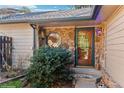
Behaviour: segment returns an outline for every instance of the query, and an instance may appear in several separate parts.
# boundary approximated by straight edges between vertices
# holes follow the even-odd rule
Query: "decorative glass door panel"
[[[84,31],[79,31],[78,34],[77,38],[78,40],[78,44],[77,42],[78,46],[77,44],[78,48],[78,65],[91,65],[92,64],[91,60],[92,56],[92,31],[86,31],[82,30]]]

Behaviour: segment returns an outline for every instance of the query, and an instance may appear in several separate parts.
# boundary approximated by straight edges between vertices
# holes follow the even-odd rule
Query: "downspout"
[[[30,24],[30,25],[33,29],[33,55],[35,53],[36,45],[36,32],[35,34],[36,30],[36,25],[34,24]]]

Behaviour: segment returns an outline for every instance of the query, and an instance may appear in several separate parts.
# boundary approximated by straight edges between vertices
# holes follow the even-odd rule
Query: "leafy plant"
[[[5,82],[7,83],[0,84],[0,88],[21,88],[22,87],[22,83],[21,80],[12,80],[14,81]]]
[[[73,79],[71,75],[70,68],[69,70],[69,66],[71,63],[71,52],[69,50],[62,48],[55,48],[45,47],[41,47],[41,48],[37,50],[32,58],[32,61],[31,59],[32,64],[28,70],[27,77],[27,79],[30,83],[32,88],[33,87],[51,87],[57,82],[59,82],[71,80]]]

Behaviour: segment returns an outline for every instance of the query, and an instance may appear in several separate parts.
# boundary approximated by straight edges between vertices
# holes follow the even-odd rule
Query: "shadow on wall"
[[[27,69],[29,67],[30,63],[31,56],[29,55],[23,56],[25,55],[18,55],[17,60],[17,62],[14,67],[16,69],[21,69],[19,70],[23,69]]]

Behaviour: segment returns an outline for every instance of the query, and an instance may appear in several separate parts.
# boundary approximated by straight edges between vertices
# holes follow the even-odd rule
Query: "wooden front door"
[[[88,66],[89,65],[93,65],[93,50],[94,46],[93,41],[93,31],[94,33],[93,29],[79,29],[76,34],[77,42],[76,46],[77,46],[76,50],[77,48],[76,52],[77,50],[77,65]]]

